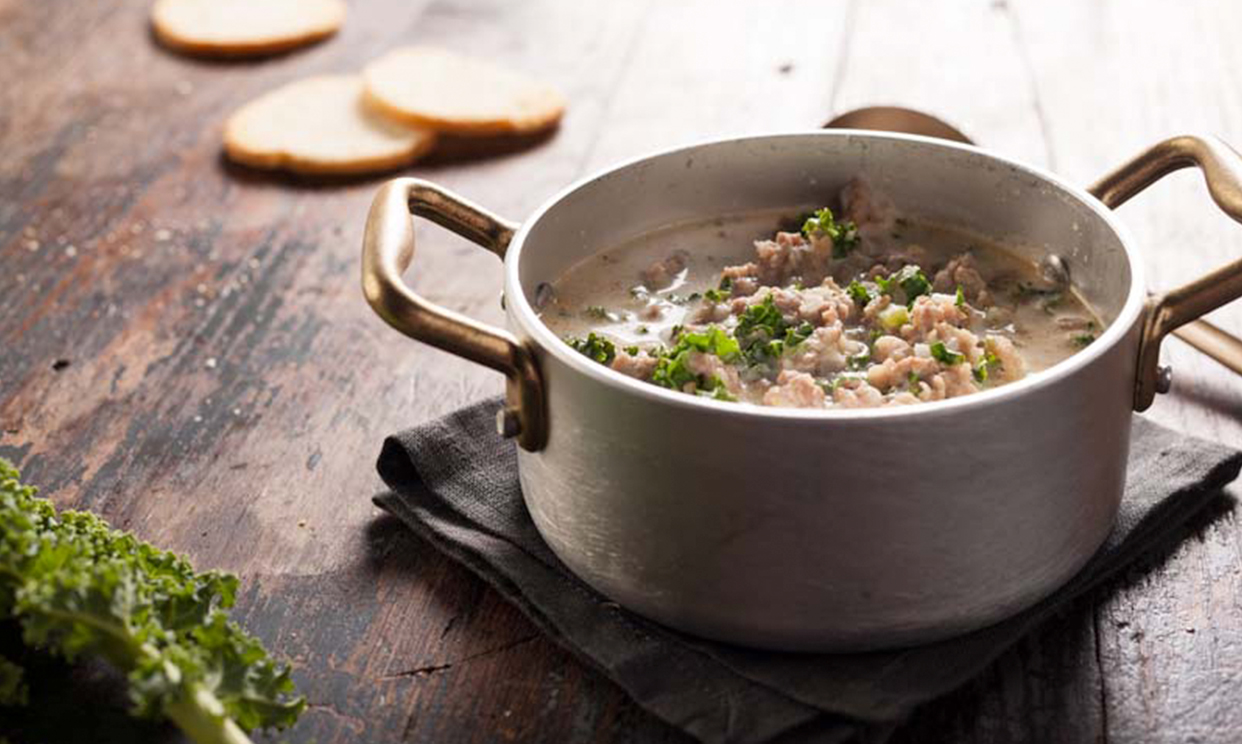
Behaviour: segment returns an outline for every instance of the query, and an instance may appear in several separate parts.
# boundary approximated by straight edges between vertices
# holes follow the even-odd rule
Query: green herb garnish
[[[589,316],[596,319],[612,322],[617,322],[621,320],[621,316],[613,312],[602,306],[595,305],[586,307],[585,313]]]
[[[929,295],[932,290],[931,283],[918,265],[910,264],[903,267],[897,272],[887,277],[875,277],[875,281],[883,293],[892,296],[898,287],[904,294],[907,306],[912,307],[916,298],[923,295]]]
[[[825,207],[814,212],[804,221],[801,230],[805,237],[810,238],[816,234],[826,235],[833,241],[833,258],[844,258],[858,247],[860,240],[858,234],[857,226],[851,221],[836,221],[832,212],[829,208]]]
[[[962,309],[966,304],[963,288],[958,284],[955,294],[955,306]]]
[[[714,390],[717,386],[717,378],[709,379],[694,373],[687,365],[691,351],[714,354],[726,362],[732,363],[740,359],[741,351],[737,341],[721,328],[712,326],[703,332],[684,332],[680,334],[674,347],[654,354],[659,360],[650,381],[660,386],[676,390],[683,390],[693,382],[697,390]]]
[[[990,370],[1000,366],[1000,360],[993,352],[985,352],[984,356],[978,361],[972,370],[975,381],[982,384],[988,380]]]
[[[733,281],[731,277],[726,276],[721,279],[717,288],[707,290],[703,293],[703,297],[710,302],[717,304],[721,303],[731,298],[732,294]]]
[[[1095,334],[1091,332],[1073,335],[1070,340],[1072,344],[1080,348],[1084,348],[1091,344],[1096,338]]]
[[[960,363],[965,360],[965,355],[951,350],[942,342],[938,341],[930,345],[931,356],[937,361],[948,366],[952,366]]]
[[[852,280],[848,286],[846,291],[859,309],[863,309],[873,298],[873,292],[860,282],[856,280]]]
[[[585,340],[571,337],[565,339],[566,343],[576,351],[601,364],[610,364],[616,356],[616,349],[614,344],[606,338],[591,332]]]
[[[1042,288],[1026,282],[1019,282],[1014,290],[1015,299],[1019,301],[1026,301],[1039,298],[1040,302],[1040,308],[1048,314],[1052,314],[1052,309],[1063,301],[1063,290],[1056,287]]]
[[[762,301],[748,306],[739,318],[736,330],[737,337],[744,343],[761,334],[770,339],[782,337],[788,325],[780,311],[775,307],[773,295],[769,292]]]
[[[718,376],[714,376],[706,381],[706,386],[696,388],[696,394],[703,397],[729,402],[736,402],[737,398],[728,391],[723,382]]]
[[[930,281],[917,265],[906,265],[893,278],[898,282],[906,296],[907,305],[912,307],[916,298],[923,295],[929,295],[932,290]]]
[[[847,357],[847,367],[855,371],[864,369],[870,362],[872,354],[869,347],[860,352]]]
[[[814,326],[804,321],[796,326],[787,321],[775,306],[773,296],[769,292],[761,302],[749,305],[739,318],[735,333],[746,358],[752,365],[765,364],[768,360],[780,357],[785,351],[798,345],[814,332]]]
[[[815,327],[808,322],[804,321],[795,327],[792,326],[786,329],[785,335],[782,340],[785,346],[791,348],[797,346],[808,338],[814,333]]]

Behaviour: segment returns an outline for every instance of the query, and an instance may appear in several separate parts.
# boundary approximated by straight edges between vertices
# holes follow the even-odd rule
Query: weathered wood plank
[[[244,576],[241,620],[297,664],[297,678],[315,704],[290,741],[680,740],[604,681],[543,639],[492,591],[375,512],[366,499],[379,485],[370,467],[382,435],[500,389],[498,376],[402,339],[373,318],[356,288],[361,219],[378,179],[312,184],[229,167],[218,159],[219,124],[230,109],[271,86],[311,73],[352,69],[399,43],[428,42],[485,53],[558,82],[572,101],[562,130],[528,149],[488,157],[445,157],[411,169],[516,219],[582,173],[650,150],[711,136],[807,127],[856,104],[901,103],[944,113],[985,144],[1086,182],[1160,136],[1199,126],[1239,137],[1238,54],[1228,37],[1239,11],[1204,1],[1184,4],[979,1],[933,4],[839,2],[585,4],[488,0],[357,4],[341,36],[323,45],[256,64],[219,64],[176,58],[150,43],[144,3],[0,3],[0,346],[0,448],[61,503],[91,508],[153,540]],[[1227,740],[1237,728],[1238,530],[1228,514],[1153,570],[1122,586],[1093,613],[1089,601],[1067,612],[966,689],[916,714],[899,741]],[[1178,176],[1125,208],[1158,286],[1169,286],[1237,254],[1236,226],[1213,214],[1194,176]],[[493,258],[440,231],[419,228],[420,253],[410,278],[428,297],[497,323],[500,270]],[[1151,415],[1205,436],[1242,443],[1242,398],[1238,380],[1175,342],[1167,352],[1178,373],[1176,393],[1161,400]],[[162,732],[108,716],[92,734],[124,742]],[[1242,331],[1242,306],[1215,314],[1220,324]],[[102,696],[86,674],[67,682]]]
[[[524,154],[416,169],[507,213],[519,215],[576,175],[601,123],[608,92],[592,78],[622,64],[642,8],[593,9],[551,4],[411,5],[397,2],[355,13],[338,41],[255,66],[208,64],[174,58],[148,44],[144,3],[134,3],[89,27],[34,19],[40,47],[75,49],[64,71],[41,76],[4,127],[4,151],[31,153],[3,171],[6,194],[20,197],[21,209],[3,215],[6,308],[0,330],[8,352],[0,360],[0,448],[61,503],[89,507],[161,544],[189,553],[198,564],[238,570],[248,588],[240,619],[298,663],[297,679],[315,704],[293,736],[302,741],[389,740],[447,731],[485,741],[515,728],[506,711],[519,710],[518,726],[600,733],[601,739],[667,739],[671,733],[634,709],[613,686],[584,671],[469,575],[402,532],[369,533],[376,512],[367,498],[380,486],[371,466],[383,435],[499,389],[497,376],[399,339],[373,317],[356,288],[362,218],[377,180],[313,185],[246,172],[218,161],[219,125],[228,110],[275,83],[323,70],[356,68],[388,46],[420,40],[488,53],[558,81],[577,103],[559,135]],[[435,231],[426,231],[414,281],[433,298],[496,323],[500,271],[493,258]],[[51,99],[43,111],[29,109],[36,92]]]
[[[1189,131],[1213,132],[1236,144],[1242,143],[1242,108],[1237,92],[1242,54],[1221,35],[1242,21],[1238,7],[1207,2],[1179,4],[1172,12],[1137,12],[1132,4],[1117,2],[1082,4],[1069,1],[1015,6],[1027,35],[1051,127],[1052,142],[1064,159],[1063,172],[1085,183],[1161,138]],[[1116,741],[1231,741],[1242,727],[1239,651],[1242,647],[1242,581],[1238,576],[1242,534],[1232,507],[1150,572],[1138,572],[1098,607],[1096,624],[1109,738]],[[1121,210],[1143,251],[1150,284],[1156,290],[1173,287],[1237,257],[1242,228],[1221,215],[1212,204],[1198,174],[1187,171],[1164,180]],[[1165,345],[1164,358],[1175,370],[1174,392],[1158,400],[1148,416],[1197,435],[1242,445],[1242,380],[1176,340]],[[1242,305],[1236,303],[1212,314],[1215,323],[1242,333]]]
[[[379,523],[367,497],[380,486],[371,468],[382,435],[500,389],[498,376],[399,338],[371,315],[357,290],[357,258],[363,215],[378,179],[317,185],[235,169],[218,159],[218,131],[226,111],[268,87],[313,72],[355,68],[394,44],[421,41],[487,53],[560,83],[574,103],[560,133],[527,151],[483,159],[439,159],[413,169],[508,215],[519,216],[591,165],[596,141],[611,121],[639,123],[638,85],[621,114],[611,108],[613,94],[636,59],[654,71],[674,36],[645,27],[644,6],[580,7],[572,3],[491,3],[374,6],[355,11],[340,38],[319,47],[254,65],[210,64],[171,57],[147,42],[144,3],[119,7],[86,37],[71,23],[34,19],[41,48],[73,47],[73,66],[37,77],[54,106],[5,121],[3,149],[30,153],[1,174],[22,189],[19,208],[0,221],[7,278],[21,291],[0,291],[0,334],[11,352],[0,359],[0,450],[63,503],[91,508],[150,539],[190,554],[198,564],[238,570],[249,589],[240,606],[241,620],[297,663],[297,679],[314,704],[292,737],[297,740],[489,740],[540,736],[608,741],[672,741],[681,738],[637,710],[614,688],[534,633],[530,625],[476,580],[391,524]],[[493,258],[440,231],[419,229],[420,253],[411,281],[434,300],[497,323],[500,269]],[[745,41],[747,26],[725,15],[726,23],[699,26],[719,46],[677,84],[711,85],[718,74],[780,82],[779,62],[754,72],[731,50]],[[678,112],[683,127],[728,103],[724,89],[700,110]],[[645,132],[635,130],[605,147],[646,149]],[[101,59],[120,46],[134,53]]]

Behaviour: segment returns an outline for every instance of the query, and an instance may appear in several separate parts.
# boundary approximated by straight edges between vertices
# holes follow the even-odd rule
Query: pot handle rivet
[[[505,407],[498,411],[496,417],[496,429],[498,434],[505,438],[512,438],[521,433],[521,422],[519,413],[516,409],[509,407]]]
[[[1159,365],[1156,372],[1155,389],[1157,393],[1164,394],[1169,392],[1171,388],[1172,382],[1173,371],[1171,367],[1167,365]]]

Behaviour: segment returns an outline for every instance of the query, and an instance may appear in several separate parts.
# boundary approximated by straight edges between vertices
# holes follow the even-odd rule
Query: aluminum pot
[[[640,158],[583,180],[552,197],[519,226],[420,179],[400,178],[383,185],[372,204],[364,240],[362,287],[375,312],[401,332],[506,374],[508,400],[497,421],[502,435],[517,438],[522,491],[532,519],[556,555],[581,579],[627,608],[668,626],[713,639],[779,650],[850,651],[929,642],[994,623],[1040,600],[1079,570],[1111,531],[1124,486],[1132,411],[1146,409],[1163,384],[1157,356],[1165,334],[1242,294],[1242,260],[1166,295],[1149,296],[1134,241],[1111,209],[1175,168],[1199,166],[1219,207],[1242,222],[1242,158],[1212,138],[1181,137],[1162,142],[1085,191],[1049,173],[980,149],[911,135],[835,130],[712,141]],[[536,288],[598,250],[670,224],[753,210],[819,204],[860,173],[910,216],[960,226],[1011,245],[1034,261],[1055,251],[1069,267],[1075,284],[1107,324],[1095,343],[1044,372],[975,395],[896,409],[788,410],[729,403],[676,393],[622,375],[577,354],[542,324],[533,306]],[[427,302],[401,280],[415,249],[411,213],[426,217],[496,253],[505,263],[506,330],[487,326]],[[1237,339],[1220,338],[1222,352],[1242,356]]]

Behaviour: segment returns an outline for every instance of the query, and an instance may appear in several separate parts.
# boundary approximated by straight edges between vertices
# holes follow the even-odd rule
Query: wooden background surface
[[[984,144],[1086,183],[1160,137],[1203,129],[1242,143],[1242,7],[1235,3],[1067,0],[648,2],[356,0],[341,36],[312,49],[259,63],[209,63],[176,57],[150,42],[144,2],[0,1],[0,451],[59,504],[87,508],[142,536],[243,577],[239,619],[293,664],[311,709],[285,739],[295,742],[681,741],[681,737],[636,708],[614,687],[546,641],[491,591],[376,512],[368,499],[380,486],[372,467],[382,436],[501,389],[499,376],[402,339],[371,315],[358,290],[358,258],[364,213],[379,179],[313,184],[231,168],[219,155],[220,123],[231,109],[267,89],[308,74],[352,70],[401,42],[428,42],[485,55],[558,83],[572,103],[561,131],[533,149],[486,158],[443,158],[411,169],[513,218],[522,218],[557,188],[619,159],[701,137],[815,127],[831,113],[866,104],[903,103],[943,113]],[[1242,529],[1228,506],[1172,554],[1050,624],[967,688],[919,712],[897,738],[903,741],[1234,741],[1242,727]],[[1214,211],[1197,176],[1183,172],[1123,208],[1158,287],[1169,287],[1239,254],[1242,230]],[[17,741],[157,741],[171,733],[86,702],[114,694],[91,672],[69,676],[51,664],[41,713],[20,713],[1,726]],[[1176,370],[1174,394],[1159,399],[1150,416],[1200,436],[1242,444],[1242,381],[1173,340],[1164,353]],[[500,267],[493,257],[439,231],[424,228],[413,282],[430,298],[485,320],[499,321]],[[1242,332],[1241,304],[1213,315],[1220,324]]]

